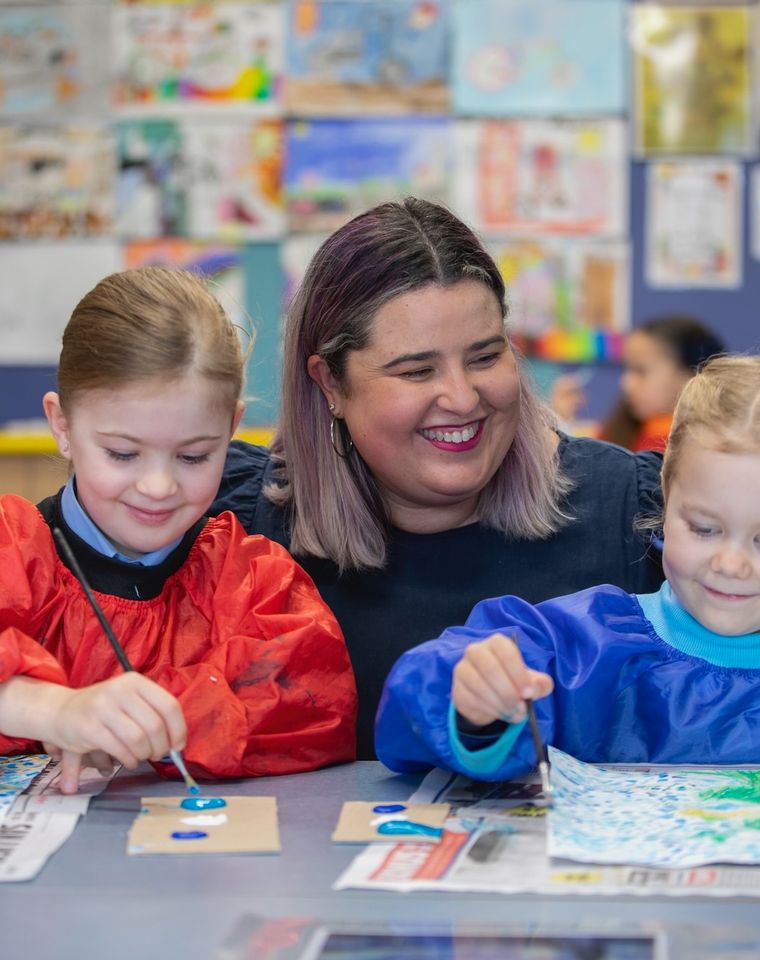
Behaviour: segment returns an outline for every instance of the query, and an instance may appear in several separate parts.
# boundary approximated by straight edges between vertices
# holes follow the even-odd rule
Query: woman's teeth
[[[460,430],[445,430],[423,429],[419,432],[427,439],[452,443],[460,443],[468,441],[474,437],[477,431],[477,426],[470,425]]]

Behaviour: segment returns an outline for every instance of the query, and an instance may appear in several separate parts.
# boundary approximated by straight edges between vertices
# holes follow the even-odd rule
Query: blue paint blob
[[[198,830],[190,830],[188,831],[175,831],[171,833],[171,838],[177,840],[191,840],[206,838],[209,834],[204,831]]]
[[[372,812],[380,814],[398,813],[406,810],[407,808],[405,804],[399,803],[391,803],[387,804],[378,804],[372,808]]]
[[[188,798],[184,799],[180,802],[180,806],[185,809],[194,810],[198,810],[215,809],[224,807],[228,804],[223,798],[207,797],[199,797],[197,798]]]
[[[200,792],[200,788],[196,785],[195,785],[188,787],[188,792],[195,796],[196,796],[201,793]]]
[[[440,838],[444,829],[421,823],[399,820],[385,822],[377,826],[377,833],[386,836],[417,835]]]

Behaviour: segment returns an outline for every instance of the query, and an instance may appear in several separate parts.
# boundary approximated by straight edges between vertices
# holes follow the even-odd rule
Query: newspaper
[[[760,867],[715,864],[683,869],[665,869],[635,865],[599,865],[548,858],[546,838],[546,811],[536,777],[501,783],[484,783],[440,770],[432,770],[409,800],[413,802],[447,802],[452,810],[441,841],[436,845],[374,843],[364,848],[336,881],[335,889],[357,888],[405,891],[426,890],[514,893],[673,896],[760,897]]]
[[[58,850],[74,831],[80,816],[86,812],[91,798],[101,792],[110,780],[89,767],[82,771],[79,793],[75,795],[65,795],[59,792],[55,784],[60,770],[59,761],[51,761],[25,791],[17,796],[6,813],[0,829],[0,882],[26,881],[36,876],[53,853]]]

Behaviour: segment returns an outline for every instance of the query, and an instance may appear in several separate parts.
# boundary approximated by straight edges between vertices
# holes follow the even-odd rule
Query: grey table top
[[[551,924],[614,919],[624,924],[655,920],[674,925],[715,924],[750,927],[760,935],[760,902],[701,898],[594,898],[435,893],[399,894],[385,891],[331,890],[334,881],[360,848],[333,844],[329,839],[343,800],[405,799],[417,785],[417,778],[393,775],[377,762],[360,762],[297,776],[232,782],[217,789],[223,795],[276,795],[278,802],[282,854],[273,856],[143,857],[126,855],[126,837],[143,795],[178,794],[178,784],[161,781],[149,769],[122,773],[92,804],[71,837],[31,882],[0,885],[0,959],[5,960],[130,960],[175,957],[191,960],[210,960],[241,919],[253,914],[265,917],[316,917],[328,923],[385,923],[390,921],[438,925],[520,923]]]

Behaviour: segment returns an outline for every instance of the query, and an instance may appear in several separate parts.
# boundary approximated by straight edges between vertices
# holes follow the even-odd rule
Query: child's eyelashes
[[[689,530],[696,535],[700,537],[708,537],[715,534],[718,531],[714,528],[692,523],[688,523]]]
[[[134,460],[138,457],[138,453],[134,451],[130,452],[124,452],[111,449],[105,447],[105,452],[109,458],[117,462],[129,462]],[[203,463],[208,461],[209,457],[209,453],[203,453],[201,454],[178,454],[177,458],[183,465],[194,465]]]
[[[133,452],[122,452],[106,448],[105,451],[108,457],[118,462],[126,462],[132,460],[137,454]]]

